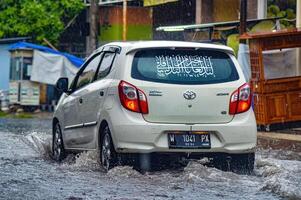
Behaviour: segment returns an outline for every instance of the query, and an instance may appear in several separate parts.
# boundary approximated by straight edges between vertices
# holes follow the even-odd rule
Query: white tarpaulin
[[[34,81],[47,84],[54,85],[55,85],[57,80],[61,77],[68,77],[70,81],[71,80],[73,79],[76,74],[78,70],[67,58],[61,55],[57,54],[45,53],[41,51],[35,50],[34,51],[33,62],[31,74],[31,81]]]
[[[296,49],[293,48],[291,49],[271,50],[263,52],[263,57],[264,73],[265,79],[272,79],[298,76],[296,68]],[[248,82],[250,79],[251,75],[250,60],[249,49],[248,45],[242,44],[240,44],[239,47],[238,57],[238,61],[240,65],[247,80]]]
[[[296,63],[296,49],[292,49],[272,50],[268,51],[264,51],[263,54],[264,74],[266,79],[271,79],[288,77],[292,77],[297,76]]]
[[[250,58],[249,51],[249,46],[245,44],[239,44],[238,59],[238,61],[241,67],[245,77],[248,83],[249,79],[250,81],[251,75]]]

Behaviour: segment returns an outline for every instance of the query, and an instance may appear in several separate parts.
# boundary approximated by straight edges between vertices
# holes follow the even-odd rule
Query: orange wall
[[[127,22],[125,40],[149,40],[153,38],[152,17],[152,13],[150,8],[138,7],[127,7]],[[116,7],[102,7],[100,10],[100,35],[99,39],[101,42],[120,41],[124,39],[123,28],[123,8],[120,6]]]
[[[214,0],[213,5],[213,16],[214,22],[218,22],[231,21],[238,20],[239,6],[240,8],[239,2],[241,1],[237,0]]]
[[[131,25],[147,25],[147,24],[151,25],[152,23],[152,16],[149,8],[139,7],[128,7],[127,12],[127,23]],[[123,11],[122,7],[102,7],[104,8],[100,8],[100,23],[102,24],[106,23],[113,24],[122,24],[123,15]]]

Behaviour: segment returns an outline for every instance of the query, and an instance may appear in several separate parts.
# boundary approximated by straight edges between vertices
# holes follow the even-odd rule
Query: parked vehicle
[[[213,163],[221,165],[224,169],[252,171],[254,167],[254,155],[256,143],[256,123],[251,105],[251,93],[250,88],[237,61],[234,56],[233,50],[225,46],[199,43],[168,41],[147,41],[143,42],[120,42],[110,43],[99,48],[91,55],[83,65],[69,87],[68,78],[60,78],[57,83],[57,88],[64,92],[57,106],[53,119],[53,156],[55,160],[60,161],[65,157],[67,151],[80,150],[100,150],[100,158],[102,166],[107,170],[117,165],[120,155],[135,155],[150,153],[175,155],[179,157],[184,156],[200,156],[213,157]]]

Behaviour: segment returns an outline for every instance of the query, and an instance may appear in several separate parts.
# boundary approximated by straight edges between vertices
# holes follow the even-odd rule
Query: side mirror
[[[60,91],[65,93],[68,92],[68,78],[64,77],[60,78],[59,78],[56,84],[56,88]]]

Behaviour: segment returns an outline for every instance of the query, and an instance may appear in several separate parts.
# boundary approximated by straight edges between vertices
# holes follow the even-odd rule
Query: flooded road
[[[201,161],[192,161],[182,170],[166,170],[141,174],[128,166],[114,168],[107,174],[100,170],[97,160],[97,154],[92,152],[85,152],[78,155],[69,155],[62,164],[58,164],[49,159],[51,136],[51,121],[46,119],[0,119],[0,199],[116,199],[120,200],[131,199],[142,199],[146,200],[153,199],[236,199],[301,199],[301,154],[287,151],[257,150],[255,175],[250,176],[244,175],[239,175],[229,172],[224,172],[216,169],[203,166]]]

